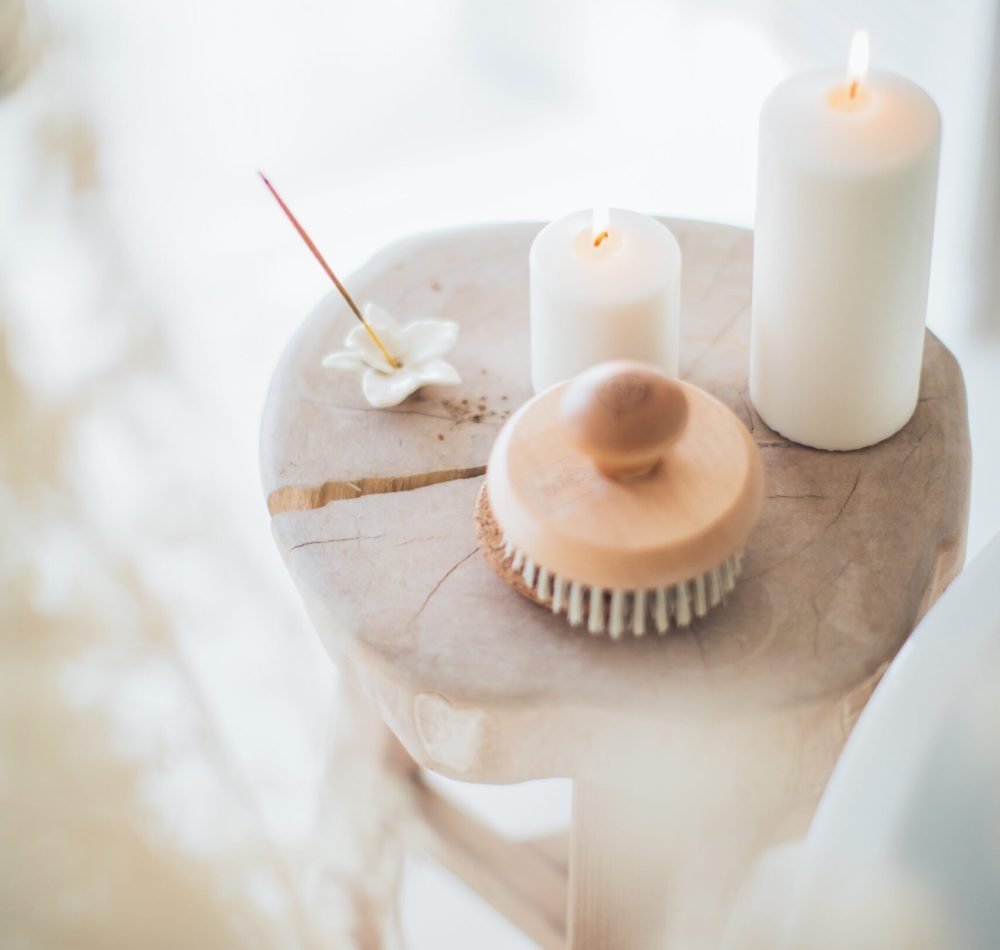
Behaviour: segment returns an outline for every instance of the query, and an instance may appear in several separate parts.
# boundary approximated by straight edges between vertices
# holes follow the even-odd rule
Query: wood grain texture
[[[680,728],[754,711],[779,723],[775,742],[800,746],[812,726],[824,761],[835,755],[846,709],[868,690],[933,598],[961,563],[967,515],[970,459],[963,380],[952,355],[931,335],[927,336],[920,403],[910,423],[892,439],[857,453],[824,453],[791,444],[765,427],[751,408],[746,388],[752,239],[746,230],[670,220],[684,254],[682,377],[707,389],[744,420],[765,457],[767,496],[732,602],[687,631],[659,640],[613,644],[583,635],[513,592],[494,576],[477,550],[471,517],[483,467],[502,421],[529,397],[527,253],[538,224],[499,225],[431,235],[392,246],[346,282],[358,300],[373,299],[400,318],[427,316],[458,320],[462,329],[453,360],[465,379],[460,387],[423,391],[396,409],[377,411],[364,404],[356,378],[322,369],[321,356],[338,345],[354,320],[337,295],[324,299],[282,356],[265,406],[261,443],[263,483],[271,504],[275,539],[330,651],[354,669],[372,701],[415,759],[442,772],[471,780],[508,781],[551,775],[609,775],[615,770],[623,733],[632,736],[628,757],[654,752]],[[803,782],[812,786],[818,774],[802,766]]]

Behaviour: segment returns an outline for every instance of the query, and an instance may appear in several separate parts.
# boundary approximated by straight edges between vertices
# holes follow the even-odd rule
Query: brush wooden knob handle
[[[602,473],[613,478],[640,477],[653,469],[684,430],[688,417],[687,399],[683,386],[651,366],[637,361],[622,360],[602,363],[583,372],[568,384],[561,401],[559,418],[571,439]]]

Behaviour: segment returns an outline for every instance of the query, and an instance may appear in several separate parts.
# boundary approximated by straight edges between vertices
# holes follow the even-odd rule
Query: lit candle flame
[[[870,55],[870,38],[867,30],[862,29],[855,32],[850,47],[848,59],[847,79],[849,86],[849,97],[854,98],[857,94],[860,85],[867,77]]]
[[[609,208],[598,206],[593,209],[592,220],[592,234],[593,246],[598,247],[608,237],[609,219]]]

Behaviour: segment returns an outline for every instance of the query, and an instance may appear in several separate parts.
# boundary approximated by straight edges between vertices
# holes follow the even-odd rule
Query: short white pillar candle
[[[913,82],[881,71],[867,76],[867,35],[855,37],[849,74],[824,70],[795,75],[774,89],[761,112],[754,260],[750,377],[750,396],[763,421],[788,439],[822,449],[851,450],[882,441],[906,424],[915,409],[920,382],[940,140],[940,117],[933,100]]]
[[[548,224],[535,238],[530,253],[531,377],[536,393],[609,359],[635,359],[654,364],[671,376],[677,376],[679,354],[680,282],[681,252],[675,237],[663,223],[640,213],[619,209],[578,212]]]

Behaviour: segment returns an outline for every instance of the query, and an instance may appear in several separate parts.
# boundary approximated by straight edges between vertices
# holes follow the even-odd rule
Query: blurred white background
[[[339,946],[311,922],[302,874],[322,806],[324,751],[336,718],[336,673],[315,641],[273,546],[256,474],[257,421],[270,373],[283,344],[328,285],[254,175],[265,168],[338,270],[347,275],[379,247],[416,231],[501,219],[546,219],[597,203],[752,226],[757,114],[767,91],[793,70],[844,62],[853,29],[869,27],[875,65],[913,77],[939,102],[945,126],[929,323],[959,357],[967,378],[975,459],[970,554],[1000,530],[1000,406],[998,269],[1000,74],[991,64],[1000,18],[997,0],[845,0],[713,0],[419,0],[87,0],[0,0],[0,433],[0,516],[3,520],[0,691],[0,931],[15,947],[104,947]],[[521,947],[529,944],[442,871],[413,862],[405,879],[401,922],[412,947]],[[510,789],[447,787],[478,812],[514,834],[535,834],[567,820],[567,785],[556,781]]]

